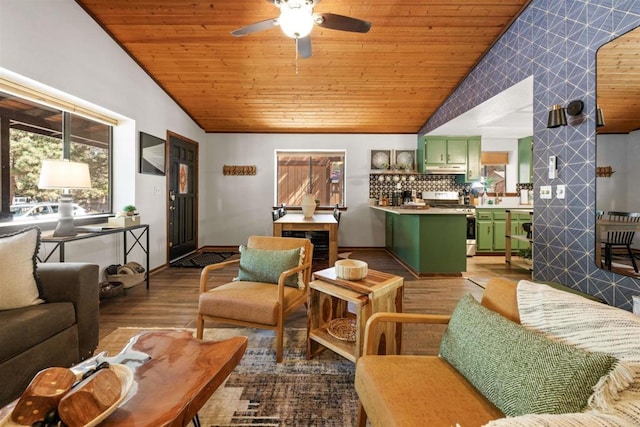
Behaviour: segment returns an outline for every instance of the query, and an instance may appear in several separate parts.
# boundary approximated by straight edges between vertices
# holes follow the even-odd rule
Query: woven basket
[[[100,300],[112,298],[122,295],[124,292],[124,287],[122,283],[116,283],[104,282],[100,284],[99,295]]]
[[[145,273],[127,274],[111,274],[113,275],[106,274],[107,281],[110,283],[119,283],[123,284],[124,288],[129,288],[141,283],[145,280]]]

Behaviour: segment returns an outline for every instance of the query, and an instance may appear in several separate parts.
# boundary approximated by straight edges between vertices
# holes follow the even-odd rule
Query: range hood
[[[450,175],[457,174],[465,174],[465,165],[458,165],[454,166],[450,165],[448,166],[425,166],[425,173],[430,174]]]

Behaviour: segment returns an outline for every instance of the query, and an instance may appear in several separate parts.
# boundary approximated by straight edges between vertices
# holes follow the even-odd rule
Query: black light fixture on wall
[[[596,127],[600,127],[605,126],[605,122],[604,117],[602,110],[598,104],[596,111]]]
[[[566,114],[569,114],[571,116],[578,116],[583,113],[584,105],[583,101],[579,100],[573,100],[569,102],[569,103],[565,109],[559,104],[554,104],[549,112],[548,119],[547,128],[556,128],[562,126],[567,126],[567,121]]]

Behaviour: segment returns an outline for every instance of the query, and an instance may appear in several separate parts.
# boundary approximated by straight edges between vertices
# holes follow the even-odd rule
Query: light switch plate
[[[556,192],[556,197],[559,199],[565,199],[565,185],[557,185]]]
[[[550,186],[540,186],[540,198],[543,199],[551,199],[552,197],[552,187]]]
[[[558,173],[557,164],[557,157],[555,156],[549,156],[549,162],[548,169],[549,167],[548,176],[549,179],[553,179],[557,178],[557,171]]]

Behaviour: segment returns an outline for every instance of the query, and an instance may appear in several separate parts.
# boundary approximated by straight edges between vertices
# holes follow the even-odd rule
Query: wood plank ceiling
[[[603,112],[606,126],[597,128],[597,134],[625,134],[640,129],[640,27],[623,35],[602,46],[597,53],[597,103]]]
[[[269,0],[135,0],[76,0],[206,132],[291,133],[416,133],[531,0],[371,0],[364,2],[324,0],[315,6],[314,13],[327,12],[359,18],[372,22],[371,32],[364,34],[331,30],[315,26],[311,34],[313,54],[311,58],[299,60],[296,74],[295,40],[286,37],[278,27],[239,38],[232,37],[229,31],[258,21],[278,17],[280,11]]]

